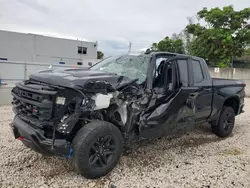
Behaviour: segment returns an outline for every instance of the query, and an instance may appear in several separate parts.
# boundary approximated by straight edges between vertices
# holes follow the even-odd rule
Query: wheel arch
[[[239,110],[240,100],[238,96],[232,96],[228,98],[224,101],[223,106],[228,106],[233,108],[235,113],[235,115],[237,115]]]

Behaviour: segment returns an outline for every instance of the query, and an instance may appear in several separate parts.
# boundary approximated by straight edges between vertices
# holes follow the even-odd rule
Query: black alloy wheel
[[[220,137],[227,137],[231,134],[234,127],[235,121],[235,112],[233,108],[228,106],[223,106],[222,110],[221,111],[220,116],[218,120],[218,123],[214,125],[212,125],[212,129],[213,133]]]
[[[72,157],[75,170],[85,177],[88,178],[93,179],[101,177],[108,173],[115,167],[119,160],[122,153],[124,140],[120,130],[116,126],[109,122],[93,120],[93,121],[83,126],[77,133],[73,141],[73,155]]]
[[[89,162],[90,166],[99,168],[106,167],[112,160],[115,154],[116,144],[114,138],[113,139],[111,135],[107,135],[103,137],[99,137],[92,145],[89,152]]]
[[[231,130],[234,125],[234,117],[235,117],[232,113],[228,112],[226,112],[223,118],[223,127],[225,131]]]

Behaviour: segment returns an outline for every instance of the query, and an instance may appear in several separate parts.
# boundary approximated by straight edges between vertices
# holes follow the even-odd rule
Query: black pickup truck
[[[17,84],[12,90],[13,100],[13,108],[15,115],[12,126],[15,138],[19,139],[28,147],[43,154],[72,157],[74,168],[86,178],[97,178],[105,175],[115,167],[122,153],[123,145],[139,137],[150,139],[178,133],[198,123],[209,122],[213,133],[220,137],[226,137],[231,134],[235,123],[235,116],[243,112],[245,90],[243,81],[211,78],[205,61],[201,58],[164,52],[148,52],[141,54],[131,54],[108,58],[87,69],[77,69],[45,70],[31,75],[30,79]]]

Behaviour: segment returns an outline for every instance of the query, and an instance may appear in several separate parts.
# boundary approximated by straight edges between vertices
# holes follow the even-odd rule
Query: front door
[[[157,80],[157,83],[154,83],[153,90],[153,97],[152,97],[148,107],[141,115],[139,130],[142,137],[147,138],[157,138],[166,135],[174,134],[178,132],[181,132],[194,124],[195,120],[194,116],[195,114],[195,97],[193,94],[195,88],[189,87],[190,75],[190,69],[189,62],[192,60],[188,58],[180,58],[176,57],[163,62],[162,68],[158,69],[160,71],[156,75],[164,76],[159,78],[153,78]]]

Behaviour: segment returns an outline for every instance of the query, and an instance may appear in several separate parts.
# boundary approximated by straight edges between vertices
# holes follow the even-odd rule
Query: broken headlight
[[[56,100],[56,104],[62,105],[66,104],[65,103],[66,98],[64,97],[57,97]]]

